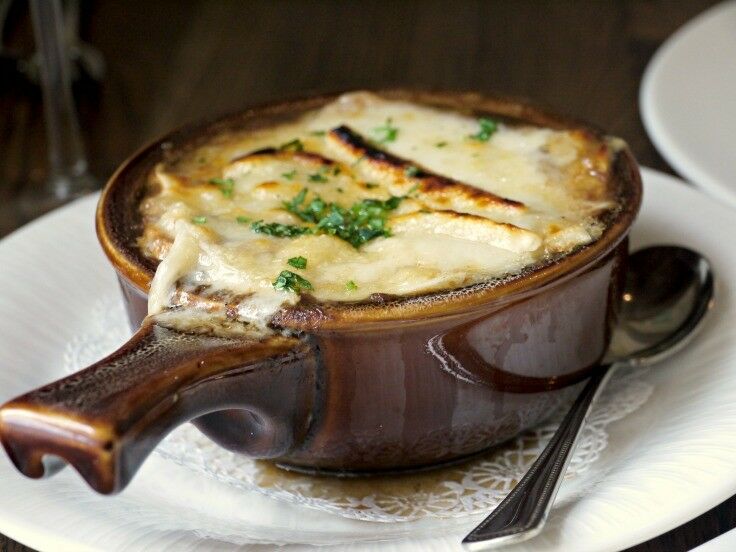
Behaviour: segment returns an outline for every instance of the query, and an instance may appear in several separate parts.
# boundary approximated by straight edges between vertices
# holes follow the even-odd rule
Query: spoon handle
[[[512,543],[526,540],[538,534],[544,525],[584,424],[591,409],[591,405],[613,372],[615,365],[608,364],[600,366],[592,376],[561,423],[551,440],[525,475],[507,496],[493,511],[490,515],[465,537],[463,544],[467,550],[485,550]]]

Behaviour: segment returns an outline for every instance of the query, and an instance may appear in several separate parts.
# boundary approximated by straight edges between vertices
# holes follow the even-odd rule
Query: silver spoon
[[[526,540],[536,535],[542,530],[592,404],[617,367],[622,366],[646,367],[663,360],[682,348],[696,332],[713,303],[714,285],[713,273],[707,260],[694,251],[680,247],[658,246],[641,250],[630,256],[620,316],[607,357],[590,379],[546,447],[525,475],[509,494],[482,523],[465,537],[463,544],[467,550],[484,550]]]

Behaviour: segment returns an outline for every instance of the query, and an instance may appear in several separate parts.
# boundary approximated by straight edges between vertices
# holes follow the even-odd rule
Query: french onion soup
[[[625,144],[586,126],[515,100],[471,93],[397,90],[317,96],[256,107],[204,124],[176,130],[137,152],[116,171],[102,193],[96,216],[98,238],[118,276],[134,335],[120,349],[83,370],[0,405],[0,441],[19,470],[33,478],[46,474],[46,457],[64,458],[98,491],[111,494],[125,488],[150,452],[177,425],[190,421],[221,447],[291,469],[355,475],[424,469],[469,457],[541,422],[563,402],[573,398],[606,353],[620,303],[628,250],[627,236],[641,203],[641,182],[636,162]]]
[[[165,316],[208,295],[227,305],[226,318],[263,328],[277,311],[307,296],[319,302],[363,302],[386,296],[414,296],[504,279],[565,255],[600,238],[617,202],[608,184],[610,163],[619,144],[577,129],[559,130],[388,99],[366,92],[347,93],[328,104],[285,123],[246,132],[230,132],[214,137],[171,163],[160,163],[152,173],[148,194],[141,204],[143,231],[138,245],[146,256],[160,261],[149,294],[149,315]]]

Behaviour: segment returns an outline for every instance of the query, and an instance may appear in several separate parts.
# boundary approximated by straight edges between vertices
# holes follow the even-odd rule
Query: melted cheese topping
[[[598,215],[614,207],[607,184],[610,147],[580,132],[500,123],[488,141],[474,139],[480,124],[472,117],[359,92],[347,95],[292,122],[266,129],[217,137],[174,166],[159,166],[152,178],[159,186],[141,205],[145,228],[139,244],[145,254],[161,261],[149,292],[150,315],[209,294],[228,305],[228,316],[263,326],[282,306],[296,303],[301,296],[291,291],[274,289],[274,280],[285,269],[310,281],[310,293],[319,301],[361,301],[373,294],[411,295],[459,287],[503,277],[597,239],[603,231]],[[395,209],[387,210],[385,222],[391,236],[374,238],[357,248],[341,238],[326,233],[308,233],[292,237],[278,237],[253,231],[252,220],[315,228],[285,208],[285,204],[306,189],[304,206],[317,197],[347,208],[366,199],[402,198]],[[295,256],[308,259],[305,269],[292,268],[287,261]]]

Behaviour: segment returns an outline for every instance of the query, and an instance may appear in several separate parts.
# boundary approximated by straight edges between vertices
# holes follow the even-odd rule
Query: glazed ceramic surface
[[[149,322],[119,351],[80,373],[31,392],[4,405],[0,413],[0,436],[10,457],[24,474],[37,478],[48,472],[43,456],[57,455],[73,465],[96,491],[110,494],[125,487],[156,444],[177,425],[190,420],[222,447],[254,457],[271,459],[290,469],[357,474],[425,468],[464,458],[504,441],[547,418],[559,404],[572,397],[606,351],[620,298],[620,285],[628,249],[625,239],[640,204],[641,186],[637,165],[626,147],[615,149],[607,182],[621,207],[609,215],[601,239],[495,285],[476,284],[460,292],[444,291],[413,298],[390,298],[357,304],[303,302],[277,313],[271,324],[300,333],[295,337],[274,336],[263,339],[238,339],[178,333]],[[330,95],[257,108],[202,126],[179,130],[135,154],[113,176],[101,196],[96,219],[99,240],[118,274],[133,326],[140,324],[154,262],[141,256],[136,244],[140,229],[138,205],[144,195],[152,168],[227,130],[255,128],[291,118],[334,99]],[[391,92],[387,96],[447,108],[514,118],[533,124],[598,132],[520,102],[468,93]]]

